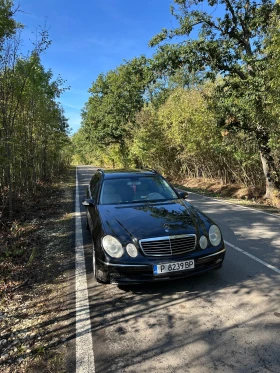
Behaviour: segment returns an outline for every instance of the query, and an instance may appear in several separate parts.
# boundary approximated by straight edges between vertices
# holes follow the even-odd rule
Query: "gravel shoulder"
[[[264,212],[276,214],[280,214],[280,208],[273,205],[271,201],[263,198],[261,191],[256,188],[250,187],[246,187],[242,185],[236,184],[221,184],[218,180],[200,179],[187,179],[183,180],[171,180],[171,181],[175,187],[184,190],[198,194],[214,198],[227,202],[238,205],[255,209]],[[280,200],[279,203],[280,206]]]
[[[1,222],[0,253],[0,372],[6,373],[69,372],[69,346],[75,336],[73,329],[73,310],[75,300],[72,288],[72,267],[74,263],[73,213],[75,182],[75,167],[71,168],[54,183],[42,186],[39,193],[17,215],[13,222]]]

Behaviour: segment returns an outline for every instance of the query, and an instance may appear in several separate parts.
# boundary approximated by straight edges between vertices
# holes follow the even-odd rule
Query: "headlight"
[[[126,248],[127,252],[130,256],[134,258],[135,257],[138,255],[138,251],[134,244],[130,243],[126,246]]]
[[[202,249],[206,249],[206,248],[208,244],[207,238],[205,236],[201,236],[199,242],[199,244]]]
[[[108,235],[104,237],[103,236],[102,242],[104,250],[112,257],[116,258],[120,258],[123,254],[124,252],[123,248],[121,244],[115,237]]]
[[[214,246],[218,246],[220,244],[221,240],[221,234],[220,230],[216,225],[212,225],[209,230],[209,239],[212,245]]]

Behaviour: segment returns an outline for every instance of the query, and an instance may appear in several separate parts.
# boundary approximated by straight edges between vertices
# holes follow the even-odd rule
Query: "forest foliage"
[[[164,29],[151,39],[150,46],[157,48],[152,59],[143,56],[125,62],[114,70],[100,75],[89,90],[91,95],[83,110],[81,128],[73,137],[76,161],[111,167],[149,167],[157,169],[166,175],[177,176],[219,178],[225,183],[236,182],[260,187],[271,198],[278,195],[280,187],[280,124],[279,120],[280,62],[279,4],[268,0],[253,1],[245,0],[212,0],[207,2],[199,1],[174,0],[171,9],[177,26],[170,30]]]
[[[68,134],[68,125],[62,108],[58,101],[59,97],[64,90],[64,81],[59,77],[55,79],[51,70],[46,70],[41,61],[40,56],[48,47],[50,43],[47,31],[43,29],[38,31],[31,51],[25,55],[21,49],[21,31],[24,26],[15,21],[15,13],[19,10],[13,7],[12,1],[0,0],[0,15],[1,19],[0,28],[0,198],[0,214],[11,218],[18,208],[23,208],[23,201],[32,195],[40,183],[52,179],[71,161],[71,144]]]

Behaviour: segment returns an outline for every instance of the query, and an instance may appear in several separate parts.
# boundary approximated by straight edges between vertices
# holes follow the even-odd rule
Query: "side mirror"
[[[95,201],[92,199],[86,199],[82,201],[83,206],[93,206],[95,205]]]
[[[188,192],[184,191],[180,191],[180,193],[178,190],[178,194],[180,198],[185,199],[188,197]]]

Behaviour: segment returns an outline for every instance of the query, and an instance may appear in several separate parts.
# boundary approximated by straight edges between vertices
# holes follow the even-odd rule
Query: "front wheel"
[[[88,219],[88,212],[87,210],[86,217],[86,229],[89,230],[90,230]]]
[[[109,279],[109,274],[102,269],[98,264],[97,266],[96,260],[96,256],[95,251],[93,246],[93,273],[95,280],[99,283],[107,284],[110,282]]]

